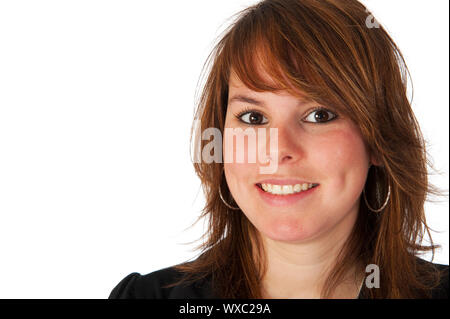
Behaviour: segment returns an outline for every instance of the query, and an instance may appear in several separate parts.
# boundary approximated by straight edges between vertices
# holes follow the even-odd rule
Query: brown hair
[[[441,246],[434,245],[425,219],[424,206],[427,194],[440,195],[442,191],[428,182],[427,164],[432,167],[427,155],[425,142],[406,94],[408,70],[401,52],[382,26],[370,28],[366,23],[370,12],[357,0],[265,0],[238,13],[237,19],[225,32],[208,58],[210,68],[198,103],[195,118],[199,120],[200,127],[193,126],[193,131],[211,127],[219,128],[223,134],[228,94],[228,83],[231,67],[246,86],[256,91],[287,90],[293,94],[300,91],[304,96],[321,104],[334,106],[357,124],[371,153],[375,154],[381,166],[370,168],[365,187],[365,192],[371,207],[380,208],[391,185],[391,197],[385,209],[379,213],[369,211],[364,201],[360,200],[360,209],[356,224],[322,290],[322,298],[329,297],[351,267],[359,263],[378,265],[381,271],[380,288],[367,290],[367,298],[414,298],[429,297],[431,289],[439,283],[439,273],[417,261],[416,255],[423,251],[433,251]],[[223,174],[223,163],[194,163],[195,170],[201,181],[206,200],[206,204],[199,219],[208,218],[208,229],[199,248],[203,254],[194,261],[178,265],[177,269],[187,274],[183,280],[187,282],[210,276],[217,296],[224,298],[261,298],[261,280],[265,270],[265,255],[256,229],[241,211],[233,211],[226,207],[219,197],[219,185],[225,198],[229,203],[233,202]],[[262,68],[273,81],[269,84],[258,71]],[[430,246],[421,246],[425,231],[431,242]],[[201,136],[196,136],[202,148],[208,141],[201,140]]]

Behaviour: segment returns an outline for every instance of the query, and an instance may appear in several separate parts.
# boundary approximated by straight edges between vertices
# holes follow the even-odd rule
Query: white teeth
[[[304,184],[287,185],[265,184],[261,184],[261,188],[265,191],[272,194],[281,195],[286,195],[296,193],[307,190],[313,187],[314,184],[310,183],[302,183]]]
[[[291,185],[283,185],[282,190],[283,194],[291,194],[295,191],[293,191],[293,186]]]
[[[273,185],[272,188],[272,192],[275,194],[280,194],[282,193],[282,189],[280,185]]]

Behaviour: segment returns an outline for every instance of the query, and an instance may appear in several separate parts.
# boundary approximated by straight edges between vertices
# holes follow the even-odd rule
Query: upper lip
[[[306,181],[301,179],[291,178],[277,179],[279,178],[273,178],[269,179],[266,179],[258,182],[257,184],[264,184],[283,185],[289,185],[302,184],[306,183],[307,184],[311,184],[315,185],[317,183]]]

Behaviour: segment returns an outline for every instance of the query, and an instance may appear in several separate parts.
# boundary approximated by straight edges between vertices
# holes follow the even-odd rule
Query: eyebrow
[[[230,104],[234,102],[242,102],[259,106],[264,107],[265,107],[265,103],[254,98],[252,98],[248,96],[240,94],[235,95],[229,99],[228,104]],[[312,102],[311,100],[305,99],[300,99],[298,105],[306,104]]]
[[[232,104],[231,103],[236,101],[239,102],[243,102],[256,105],[263,107],[265,106],[265,103],[261,101],[249,97],[244,95],[239,94],[234,96],[228,101],[228,104]]]

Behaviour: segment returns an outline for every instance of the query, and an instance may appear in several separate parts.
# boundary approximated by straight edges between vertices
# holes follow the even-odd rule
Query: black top
[[[119,282],[119,283],[111,292],[109,299],[221,299],[213,294],[210,279],[205,279],[199,280],[191,284],[183,284],[168,288],[161,288],[164,286],[179,280],[183,274],[177,271],[173,267],[169,267],[144,275],[137,273],[131,273]],[[419,258],[418,258],[419,262],[423,262],[444,272],[439,286],[432,291],[432,299],[447,299],[449,295],[449,265],[434,264]],[[357,299],[364,299],[364,290],[367,289],[364,285]]]

